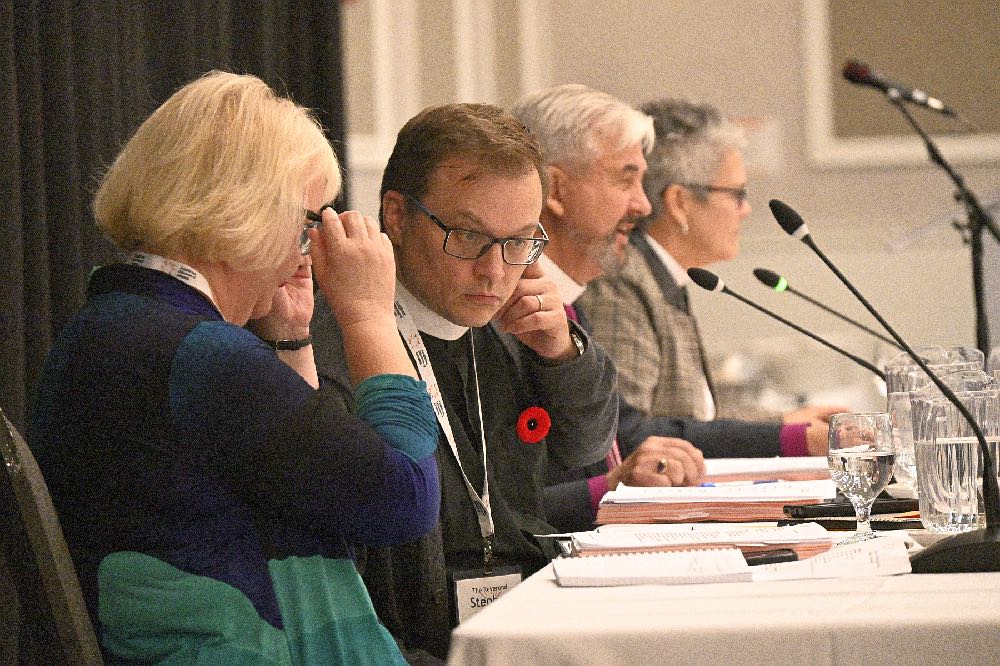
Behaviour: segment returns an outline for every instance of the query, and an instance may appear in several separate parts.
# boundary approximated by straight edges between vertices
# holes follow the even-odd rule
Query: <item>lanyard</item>
[[[426,383],[437,419],[444,433],[455,461],[459,468],[469,496],[475,508],[483,541],[484,564],[489,568],[492,564],[492,544],[495,530],[489,501],[488,478],[486,462],[486,446],[476,363],[474,339],[470,328],[470,344],[473,376],[475,383],[475,395],[478,414],[483,466],[483,491],[481,496],[471,484],[464,470],[442,396],[425,346],[411,315],[400,301],[395,301],[395,314],[398,328],[407,347],[414,360],[420,378]]]
[[[186,264],[157,255],[136,251],[127,256],[125,263],[161,272],[171,276],[185,283],[205,295],[218,310],[212,290],[206,278],[197,271]]]

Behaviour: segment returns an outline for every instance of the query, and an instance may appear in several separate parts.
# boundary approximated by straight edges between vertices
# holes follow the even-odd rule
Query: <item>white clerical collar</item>
[[[650,234],[643,232],[648,242],[658,257],[668,270],[677,285],[682,287],[689,283],[690,279],[685,270],[667,250],[653,238]]]
[[[470,328],[458,325],[446,319],[430,309],[421,302],[406,289],[401,282],[397,280],[395,298],[405,306],[407,311],[412,317],[417,329],[421,332],[443,340],[456,340],[466,333]]]
[[[556,285],[564,304],[572,304],[585,291],[586,286],[578,283],[568,275],[553,261],[547,256],[543,254],[539,258],[538,262],[547,277],[551,279]]]

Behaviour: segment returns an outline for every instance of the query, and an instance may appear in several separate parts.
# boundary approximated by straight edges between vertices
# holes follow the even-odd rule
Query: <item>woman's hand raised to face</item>
[[[395,265],[392,246],[387,236],[379,231],[378,223],[371,217],[352,211],[337,214],[331,209],[323,210],[323,226],[311,230],[313,267],[316,280],[341,328],[345,355],[352,380],[356,385],[368,377],[380,374],[400,374],[416,378],[416,374],[397,331],[394,313]]]
[[[310,256],[301,256],[301,260],[293,276],[275,291],[268,314],[253,323],[254,331],[263,338],[274,340],[303,338],[309,334],[310,324],[314,306],[312,274]]]
[[[393,318],[393,302],[395,287],[395,265],[392,246],[387,236],[380,232],[377,221],[356,211],[348,211],[338,214],[328,208],[323,211],[323,225],[311,230],[313,267],[316,280],[338,321],[342,327],[355,323],[386,317]]]

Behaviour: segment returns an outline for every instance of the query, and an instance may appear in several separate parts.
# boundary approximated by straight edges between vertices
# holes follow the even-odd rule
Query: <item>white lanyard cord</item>
[[[209,299],[218,311],[219,309],[210,285],[205,277],[193,268],[183,263],[157,255],[143,252],[136,251],[129,254],[124,263],[162,272],[177,279],[197,290]]]
[[[469,496],[476,511],[482,537],[484,541],[484,562],[489,566],[492,562],[492,544],[495,531],[489,500],[485,436],[478,381],[473,332],[469,332],[476,402],[479,421],[479,429],[483,466],[483,491],[481,496],[472,485],[464,470],[442,396],[425,346],[412,317],[398,299],[395,303],[395,314],[398,328],[405,344],[413,358],[420,378],[426,383],[437,419],[446,437],[451,452],[459,468]]]

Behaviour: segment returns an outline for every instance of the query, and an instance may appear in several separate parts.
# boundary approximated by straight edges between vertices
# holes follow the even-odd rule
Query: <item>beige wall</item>
[[[814,239],[910,342],[916,343],[974,343],[970,253],[946,221],[954,212],[951,183],[943,172],[927,163],[919,144],[897,152],[897,165],[877,164],[880,156],[852,165],[823,164],[812,155],[809,105],[815,98],[815,53],[823,31],[813,31],[817,9],[822,15],[824,4],[810,0],[721,0],[692,2],[591,0],[464,0],[403,2],[424,20],[417,21],[417,77],[428,86],[411,89],[410,108],[478,93],[486,100],[508,105],[530,83],[582,82],[636,103],[666,95],[708,100],[731,114],[750,117],[759,126],[749,150],[753,212],[745,227],[741,257],[715,269],[730,287],[866,357],[891,354],[859,332],[789,295],[770,294],[752,278],[751,270],[759,265],[783,273],[796,287],[870,324],[870,318],[807,248],[782,233],[767,210],[767,200],[778,197],[798,210],[808,222]],[[708,349],[716,357],[736,351],[750,351],[764,359],[788,391],[818,398],[845,397],[861,408],[879,402],[864,372],[724,295],[693,294]],[[378,170],[404,117],[397,117],[380,128],[351,117],[351,131],[374,134],[352,142],[352,179],[356,204],[371,210],[377,205]],[[373,114],[364,89],[374,77],[356,68],[366,60],[350,52],[371,47],[359,17],[380,3],[357,1],[344,6],[348,48],[349,114]],[[964,145],[955,166],[983,201],[1000,196],[1000,161],[991,143]],[[495,61],[488,75],[456,83],[455,40],[476,39],[474,53],[491,53]],[[888,104],[877,92],[840,82],[828,83],[833,95],[862,96],[873,111]],[[938,219],[942,221],[931,234],[895,253],[886,244]],[[474,7],[473,24],[492,26],[492,40],[455,17],[463,2]],[[879,67],[879,54],[869,45],[856,56]],[[1000,63],[1000,48],[994,38],[996,52],[983,54],[989,62]],[[1000,285],[1000,267],[990,264],[992,285]],[[826,69],[832,82],[841,62],[832,60]],[[899,118],[900,140],[914,141]],[[391,30],[403,32],[408,26],[396,24]],[[440,29],[431,32],[429,16]],[[836,48],[846,48],[841,33]]]
[[[919,88],[932,90],[934,95],[973,120],[980,131],[1000,132],[1000,115],[995,108],[1000,95],[1000,68],[997,55],[1000,42],[1000,13],[996,0],[965,0],[947,3],[906,0],[838,0],[829,5],[831,32],[830,50],[836,64],[851,59],[866,61],[878,57],[879,69],[893,73],[893,80],[920,82]],[[835,122],[838,132],[867,136],[906,131],[898,112],[890,103],[872,109],[868,95],[842,94],[835,101]],[[939,114],[924,114],[924,126],[930,132],[947,132],[955,127],[955,122]],[[905,16],[905,30],[900,29],[901,16]],[[841,84],[846,90],[850,83]]]
[[[867,314],[806,247],[784,235],[770,216],[765,202],[776,197],[795,207],[806,218],[815,240],[905,338],[915,343],[974,343],[974,331],[969,254],[956,233],[943,224],[935,234],[899,253],[886,252],[885,243],[952,211],[952,184],[941,170],[924,163],[903,167],[817,168],[809,162],[805,145],[805,89],[803,57],[803,3],[790,0],[743,2],[652,2],[626,4],[609,0],[555,0],[552,14],[565,29],[554,31],[553,68],[555,81],[578,80],[635,102],[670,94],[707,100],[732,113],[762,118],[771,128],[769,152],[777,157],[773,163],[757,165],[751,183],[754,212],[747,222],[740,259],[715,268],[731,287],[861,354],[872,354],[873,345],[865,335],[788,295],[771,295],[749,273],[758,265],[784,273],[794,286],[869,323]],[[815,386],[814,380],[855,376],[854,369],[811,341],[802,340],[732,299],[702,293],[696,303],[708,347],[717,355],[733,348],[756,347],[774,350],[792,343],[810,362],[795,367],[798,386]],[[994,164],[959,166],[969,185],[985,198],[1000,193],[1000,167]],[[867,95],[873,109],[887,104],[875,91],[852,87],[845,94]],[[817,370],[811,381],[803,376],[808,368]]]

